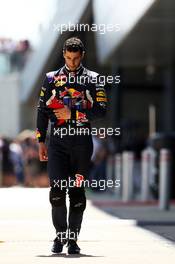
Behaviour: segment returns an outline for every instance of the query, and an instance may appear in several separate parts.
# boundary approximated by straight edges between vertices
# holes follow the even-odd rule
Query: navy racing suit
[[[104,117],[106,110],[106,106],[107,100],[104,85],[99,82],[99,75],[95,72],[89,70],[81,65],[75,72],[71,72],[66,65],[56,71],[50,72],[46,74],[40,93],[37,116],[37,137],[39,142],[45,142],[49,119],[51,123],[51,129],[48,147],[48,173],[50,181],[50,201],[52,208],[52,219],[57,235],[63,238],[65,233],[65,240],[68,232],[70,236],[76,239],[80,231],[83,214],[86,204],[85,190],[81,183],[87,179],[93,148],[92,138],[91,133],[85,133],[91,131],[91,121]],[[71,111],[71,117],[69,120],[57,119],[53,110],[63,108],[66,104]],[[67,217],[66,196],[67,190],[69,195],[69,215],[67,224]],[[76,129],[81,129],[83,128],[87,131],[83,134],[78,134]],[[69,128],[69,133],[61,134],[61,131],[67,132]],[[73,135],[70,133],[71,129],[76,132]]]

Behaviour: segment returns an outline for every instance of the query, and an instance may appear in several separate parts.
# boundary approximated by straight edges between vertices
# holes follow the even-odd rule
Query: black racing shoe
[[[61,243],[60,238],[59,240],[57,236],[54,240],[54,241],[51,251],[54,253],[61,253],[62,252],[64,243]]]
[[[68,241],[67,248],[68,246],[68,254],[80,254],[80,249],[77,244],[75,240],[71,239]]]

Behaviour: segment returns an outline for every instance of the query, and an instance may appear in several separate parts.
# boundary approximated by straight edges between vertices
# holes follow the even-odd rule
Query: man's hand
[[[48,159],[47,148],[45,144],[46,143],[40,142],[39,145],[39,160],[42,161],[47,161]]]
[[[65,119],[66,120],[71,118],[71,113],[70,109],[66,106],[63,106],[65,107],[60,109],[56,109],[52,112],[54,112],[58,120],[59,119]]]

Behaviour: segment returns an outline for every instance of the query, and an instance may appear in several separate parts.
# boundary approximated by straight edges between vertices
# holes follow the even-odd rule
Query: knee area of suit
[[[77,212],[81,212],[85,210],[86,206],[86,198],[84,189],[77,188],[73,188],[75,189],[69,190],[70,207],[70,209],[75,211]]]
[[[52,206],[58,207],[64,205],[66,201],[66,191],[64,190],[60,190],[62,189],[52,187],[50,190],[49,197],[50,202]]]

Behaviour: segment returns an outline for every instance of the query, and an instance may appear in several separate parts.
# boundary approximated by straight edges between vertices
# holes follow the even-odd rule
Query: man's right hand
[[[45,144],[46,143],[40,142],[39,145],[39,160],[42,161],[48,161],[48,153],[47,148]]]

